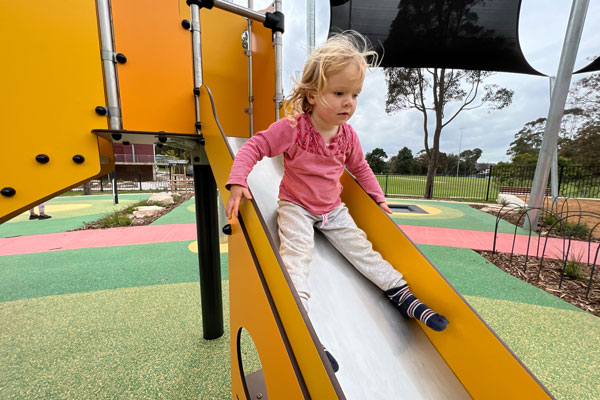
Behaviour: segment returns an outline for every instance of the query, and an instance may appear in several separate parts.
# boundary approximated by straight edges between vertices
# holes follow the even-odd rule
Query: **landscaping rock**
[[[148,201],[163,204],[165,205],[174,204],[173,194],[169,192],[168,193],[164,192],[160,192],[162,193],[156,193],[152,194]]]
[[[133,218],[136,219],[142,219],[146,217],[151,217],[162,212],[164,209],[164,207],[158,206],[140,206],[142,207],[137,207],[133,213]]]

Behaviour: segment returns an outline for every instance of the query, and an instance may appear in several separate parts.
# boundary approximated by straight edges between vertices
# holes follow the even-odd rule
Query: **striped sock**
[[[403,286],[385,291],[385,293],[393,303],[397,305],[402,315],[408,318],[417,318],[430,328],[436,331],[442,331],[446,328],[448,321],[445,317],[436,313],[414,296],[410,291],[408,285]]]

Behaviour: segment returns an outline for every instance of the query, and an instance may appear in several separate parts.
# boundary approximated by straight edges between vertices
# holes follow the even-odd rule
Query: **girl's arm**
[[[283,118],[271,125],[267,130],[259,132],[249,139],[236,154],[226,187],[228,190],[233,185],[239,185],[247,188],[247,178],[254,166],[265,157],[273,157],[282,153],[288,149],[295,139],[295,129],[290,126],[290,122],[287,118]]]
[[[284,152],[293,142],[295,138],[295,130],[289,126],[289,121],[285,118],[272,124],[267,130],[258,133],[247,141],[238,152],[235,158],[226,187],[231,192],[225,208],[227,219],[238,216],[239,205],[244,197],[250,201],[252,197],[248,189],[247,178],[256,163],[266,156],[273,157]]]

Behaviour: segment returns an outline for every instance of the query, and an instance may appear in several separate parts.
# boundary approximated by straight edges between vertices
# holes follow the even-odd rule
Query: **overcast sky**
[[[484,107],[463,113],[442,131],[440,150],[446,153],[458,153],[462,128],[461,150],[479,147],[483,152],[480,162],[508,161],[507,150],[515,135],[525,123],[547,115],[549,106],[549,79],[544,77],[505,73],[497,73],[485,83],[495,83],[514,91],[513,104],[503,110],[490,112]],[[383,148],[391,158],[405,145],[412,150],[414,155],[424,147],[423,140],[422,117],[418,111],[408,110],[389,115],[385,113],[386,83],[381,69],[373,69],[367,74],[356,112],[350,122],[358,133],[365,153],[377,147]],[[532,67],[547,75],[556,74],[572,0],[523,0],[520,15],[519,32],[522,51]],[[292,84],[290,78],[302,69],[306,56],[307,41],[306,36],[306,2],[302,0],[282,0],[285,17],[283,80],[285,95],[289,94]],[[575,66],[576,70],[588,64],[590,58],[600,55],[600,1],[591,0]],[[316,0],[316,40],[317,46],[326,40],[330,17],[328,0]],[[270,4],[271,0],[254,0],[254,9],[261,9]],[[573,75],[573,82],[589,74]],[[247,5],[244,0],[234,0],[238,4]]]

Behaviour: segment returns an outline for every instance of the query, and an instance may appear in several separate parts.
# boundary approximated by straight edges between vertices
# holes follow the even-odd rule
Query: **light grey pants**
[[[319,229],[337,250],[360,272],[383,291],[406,284],[401,273],[398,271],[377,252],[373,248],[365,233],[357,227],[344,203],[325,215],[314,215],[304,208],[289,201],[279,200],[278,217],[280,244],[280,254],[304,307],[308,312],[308,301],[310,297],[309,280],[309,272],[314,244],[314,228]]]

